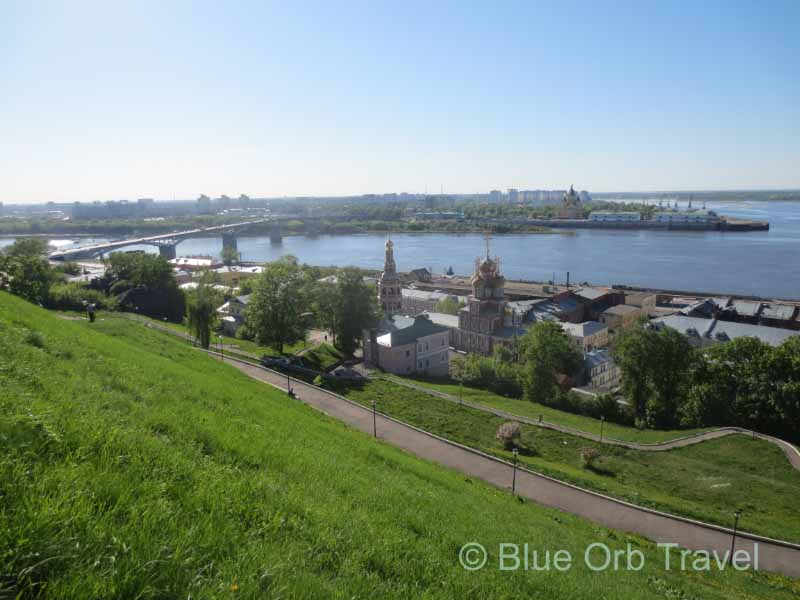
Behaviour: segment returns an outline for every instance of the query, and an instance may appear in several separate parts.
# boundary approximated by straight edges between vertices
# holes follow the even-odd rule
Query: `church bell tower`
[[[387,317],[400,312],[402,303],[401,284],[399,276],[396,271],[396,267],[393,252],[393,243],[390,238],[385,245],[385,256],[384,269],[380,276],[378,283],[378,290],[379,298],[383,311]]]

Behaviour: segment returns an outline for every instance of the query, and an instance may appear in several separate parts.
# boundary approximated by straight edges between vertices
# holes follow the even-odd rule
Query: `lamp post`
[[[730,553],[728,559],[728,564],[732,560],[738,528],[738,523],[743,510],[737,508],[734,514],[735,518],[734,523],[732,538]]]
[[[291,381],[289,372],[288,371],[286,375],[287,377],[287,392],[290,396],[292,393]]]
[[[513,460],[512,483],[512,495],[516,495],[515,492],[516,474],[518,455],[519,452],[517,447],[514,447],[512,452],[513,454]]]
[[[601,415],[600,419],[601,423],[600,434],[600,443],[603,443],[603,434],[605,417]]]
[[[373,417],[373,433],[374,437],[377,437],[376,420],[376,403],[374,399],[371,402]]]
[[[459,378],[459,406],[463,406],[463,378]]]
[[[218,335],[219,350],[220,352],[221,360],[224,360],[224,350],[222,342],[223,339],[222,335]]]

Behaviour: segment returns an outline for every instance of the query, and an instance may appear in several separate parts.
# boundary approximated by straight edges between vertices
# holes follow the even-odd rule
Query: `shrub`
[[[52,285],[49,290],[47,305],[50,308],[61,310],[67,310],[84,311],[84,302],[96,304],[97,308],[109,308],[109,302],[107,298],[102,292],[88,288],[76,283],[58,283]]]
[[[518,422],[507,422],[502,424],[501,424],[496,433],[496,439],[500,440],[506,450],[512,449],[516,444],[521,436],[521,428]]]
[[[590,469],[594,467],[594,463],[601,457],[601,453],[598,449],[591,447],[587,447],[580,450],[581,461],[584,468]]]
[[[45,339],[42,333],[32,330],[28,331],[24,339],[25,343],[38,348],[44,348],[45,344]]]

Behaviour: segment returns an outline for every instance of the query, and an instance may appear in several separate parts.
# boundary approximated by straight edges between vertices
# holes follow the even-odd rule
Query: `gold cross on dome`
[[[489,258],[490,254],[490,250],[491,232],[487,231],[485,234],[484,238],[486,243],[486,257]]]

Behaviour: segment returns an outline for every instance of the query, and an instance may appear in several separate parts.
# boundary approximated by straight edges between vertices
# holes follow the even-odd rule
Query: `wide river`
[[[800,202],[732,202],[707,205],[721,214],[771,222],[769,231],[739,233],[723,232],[628,231],[579,229],[569,234],[515,234],[495,236],[491,242],[491,253],[500,257],[502,271],[507,278],[546,281],[555,278],[563,283],[569,270],[572,283],[587,281],[599,285],[621,284],[669,289],[748,294],[774,298],[800,299]],[[237,245],[245,261],[270,261],[288,253],[307,263],[318,265],[352,265],[378,269],[382,267],[385,235],[363,234],[318,237],[286,236],[281,244],[272,245],[267,237],[240,238]],[[470,274],[474,269],[475,256],[485,254],[485,242],[481,234],[400,233],[392,235],[398,269],[404,271],[426,266],[436,273],[443,273],[450,265],[457,274]],[[222,238],[195,238],[183,241],[178,247],[179,255],[220,254]],[[154,253],[157,249],[146,246],[140,248]]]

